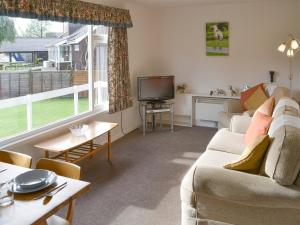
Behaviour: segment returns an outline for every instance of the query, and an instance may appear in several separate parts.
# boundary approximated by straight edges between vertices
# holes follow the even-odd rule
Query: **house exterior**
[[[87,60],[88,54],[87,50],[88,40],[88,26],[83,25],[79,25],[75,26],[74,24],[69,24],[67,32],[72,34],[67,35],[60,40],[48,47],[49,61],[54,63],[55,67],[59,70],[67,70],[71,69],[76,70],[87,70]],[[93,31],[94,37],[97,39],[95,47],[96,48],[104,44],[106,49],[107,35],[107,29],[103,28],[104,27],[96,26]]]
[[[49,60],[48,59],[48,50],[47,46],[48,46],[59,41],[61,39],[59,38],[33,38],[17,37],[14,42],[5,42],[1,44],[0,49],[1,58],[0,62],[15,62],[34,63],[36,59],[41,59],[41,61]]]

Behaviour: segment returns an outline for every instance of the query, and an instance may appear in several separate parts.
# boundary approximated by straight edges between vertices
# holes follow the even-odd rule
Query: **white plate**
[[[29,193],[41,190],[51,185],[56,181],[57,177],[55,173],[50,171],[44,170],[32,170],[19,175],[14,179],[12,181],[12,185],[10,185],[9,191],[13,192],[14,193]]]

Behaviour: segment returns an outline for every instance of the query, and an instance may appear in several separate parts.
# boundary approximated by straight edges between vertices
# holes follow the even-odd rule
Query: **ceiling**
[[[209,4],[228,3],[247,2],[258,2],[263,0],[126,0],[129,2],[133,2],[147,5],[155,7],[166,6],[180,6],[196,4]],[[272,0],[275,1],[277,0]]]

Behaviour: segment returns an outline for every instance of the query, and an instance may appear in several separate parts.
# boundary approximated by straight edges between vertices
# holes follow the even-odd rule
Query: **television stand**
[[[147,134],[146,133],[148,120],[147,122],[147,115],[152,115],[152,130],[154,131],[156,127],[156,114],[159,114],[160,118],[160,128],[162,128],[162,114],[165,113],[169,113],[170,123],[170,129],[172,133],[174,130],[174,103],[172,102],[158,101],[152,101],[150,102],[140,102],[140,106],[142,109],[142,117],[143,131],[143,135]]]

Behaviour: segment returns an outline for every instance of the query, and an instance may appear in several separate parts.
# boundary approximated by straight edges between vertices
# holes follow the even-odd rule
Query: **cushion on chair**
[[[244,140],[247,145],[252,143],[255,139],[261,135],[263,135],[267,134],[268,131],[271,123],[272,121],[272,117],[268,116],[265,115],[259,112],[256,112],[251,121],[251,123],[245,135],[245,136]]]
[[[262,135],[264,136],[259,136],[255,141],[246,147],[246,148],[238,160],[225,165],[224,164],[224,168],[234,170],[257,174],[259,173],[262,161],[268,146],[270,142],[270,139],[268,135]]]
[[[299,118],[287,115],[282,115],[273,122],[270,128],[269,133],[270,137],[273,137],[273,140],[266,155],[264,164],[262,170],[262,172],[272,178],[277,182],[282,185],[292,185],[295,181],[299,172],[300,166],[300,120]]]

